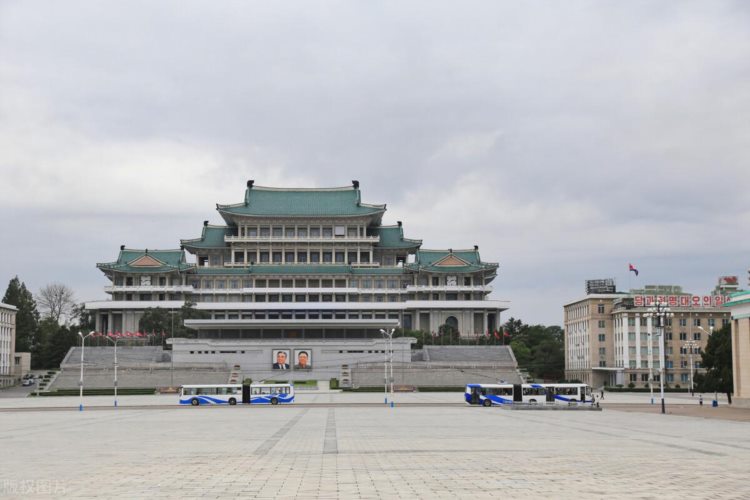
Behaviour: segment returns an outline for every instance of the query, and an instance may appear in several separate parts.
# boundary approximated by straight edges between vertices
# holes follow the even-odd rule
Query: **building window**
[[[689,374],[686,373],[682,373],[680,377],[681,382],[685,383],[688,382],[689,382]]]
[[[604,334],[599,334],[598,337],[599,342],[605,342],[606,340],[606,335]]]
[[[281,263],[282,261],[282,252],[273,252],[272,255],[273,263]]]
[[[604,347],[600,347],[599,350],[599,355],[601,356],[605,356],[606,354],[606,348]]]
[[[597,309],[598,314],[604,314],[605,312],[605,308],[604,304],[598,304]]]
[[[631,374],[633,373],[629,374],[629,381],[632,382],[636,382],[637,380],[637,374]]]
[[[701,318],[694,318],[693,321],[693,326],[697,327],[701,326]]]
[[[332,238],[333,234],[333,231],[331,227],[324,227],[322,230],[322,234],[324,238]]]
[[[332,261],[333,255],[332,257],[332,252],[323,252],[323,262],[326,263],[331,263]]]
[[[683,341],[686,340],[687,340],[687,333],[685,332],[680,332],[679,335],[679,340]]]
[[[344,263],[345,261],[345,252],[335,252],[335,262],[338,263]]]
[[[294,238],[295,236],[295,228],[286,228],[285,231],[285,237],[288,238]]]
[[[682,327],[686,327],[687,325],[687,319],[685,318],[680,318],[679,321],[679,326]]]
[[[260,230],[260,236],[263,237],[267,238],[270,237],[270,228],[268,227],[261,227]]]
[[[337,237],[344,237],[346,234],[346,227],[344,226],[335,226],[334,229],[334,235]]]
[[[667,332],[665,335],[666,340],[673,340],[673,336],[672,332]]]
[[[598,320],[598,327],[601,328],[605,328],[606,326],[606,321],[604,320]]]
[[[694,332],[693,336],[693,340],[699,341],[700,339],[701,341],[701,333],[699,332]]]
[[[270,255],[269,252],[265,251],[261,251],[260,254],[260,262],[263,263],[268,263]]]
[[[440,285],[440,281],[439,277],[432,277],[432,286],[438,286]]]

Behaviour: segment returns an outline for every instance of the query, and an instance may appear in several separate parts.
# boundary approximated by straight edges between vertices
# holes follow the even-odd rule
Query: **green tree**
[[[518,340],[513,340],[515,341],[511,341],[510,346],[518,364],[520,368],[526,369],[530,369],[530,362],[532,358],[531,351],[526,345],[526,344]]]
[[[34,369],[51,368],[58,368],[60,364],[71,347],[78,345],[79,339],[77,333],[78,329],[75,326],[71,327],[60,325],[54,317],[47,317],[40,322],[39,329],[39,337],[40,341],[32,353],[32,365]]]
[[[36,303],[32,294],[26,287],[24,283],[16,276],[10,281],[2,301],[7,304],[15,306],[18,310],[16,317],[16,341],[15,348],[16,352],[30,352],[34,350],[37,339],[40,315],[37,309]]]
[[[705,349],[702,355],[702,364],[706,371],[704,375],[696,376],[696,380],[699,390],[703,392],[709,392],[713,391],[726,393],[730,405],[733,388],[732,352],[731,337],[731,325],[726,325],[710,335]]]
[[[89,332],[95,330],[95,318],[94,313],[85,309],[85,304],[82,303],[72,308],[72,318],[78,323],[78,329],[75,331]]]

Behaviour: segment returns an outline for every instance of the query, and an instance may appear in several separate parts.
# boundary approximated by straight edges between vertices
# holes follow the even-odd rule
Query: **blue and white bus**
[[[250,385],[224,384],[183,385],[180,389],[179,404],[196,406],[203,405],[235,405],[239,403],[248,404],[271,404],[271,405],[292,403],[294,399],[294,388],[292,384],[278,383],[280,384],[254,384]]]
[[[254,384],[249,387],[249,404],[287,404],[294,402],[294,386],[291,384]]]
[[[194,406],[203,405],[213,405],[224,404],[235,405],[239,402],[242,402],[242,385],[234,384],[206,384],[204,385],[185,385],[181,386],[179,403],[183,405],[189,404]]]
[[[594,400],[589,386],[585,384],[467,384],[465,391],[465,400],[467,404],[487,406],[511,404],[565,404],[569,405],[586,404],[593,404]]]

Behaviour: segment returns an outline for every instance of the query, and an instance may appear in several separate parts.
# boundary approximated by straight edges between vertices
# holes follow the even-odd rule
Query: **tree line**
[[[42,288],[36,297],[17,276],[10,280],[1,302],[17,307],[16,322],[16,335],[15,352],[31,352],[31,369],[49,368],[58,367],[69,349],[78,343],[78,331],[88,332],[94,327],[92,315],[84,309],[84,304],[76,304],[72,290],[66,286],[58,283],[53,283]]]
[[[532,378],[553,381],[558,381],[564,379],[564,360],[563,329],[558,326],[532,325],[525,324],[519,319],[511,318],[498,330],[477,334],[472,337],[461,336],[459,332],[451,325],[447,324],[441,325],[436,332],[428,332],[417,330],[397,330],[393,336],[414,337],[417,341],[413,348],[420,349],[424,346],[435,345],[465,345],[488,346],[510,345],[520,369],[528,372]]]

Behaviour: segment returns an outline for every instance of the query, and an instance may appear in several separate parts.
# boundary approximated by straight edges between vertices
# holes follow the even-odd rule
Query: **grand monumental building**
[[[299,361],[299,356],[304,350],[306,364],[324,361],[333,367],[335,359],[351,361],[346,354],[364,354],[358,360],[378,359],[366,354],[383,353],[380,329],[398,328],[435,332],[446,323],[468,337],[496,330],[506,303],[487,299],[499,264],[482,262],[477,248],[434,250],[421,249],[422,240],[405,238],[401,222],[392,226],[381,225],[386,205],[363,203],[357,180],[350,187],[321,189],[263,188],[248,180],[244,200],[235,204],[216,206],[225,224],[212,225],[204,221],[200,237],[181,240],[180,250],[129,249],[122,246],[116,261],[96,264],[112,283],[105,289],[112,299],[87,303],[86,308],[95,312],[97,332],[139,331],[139,320],[148,308],[179,309],[187,300],[206,313],[206,319],[185,320],[185,325],[196,331],[196,339],[175,339],[174,361],[195,362],[217,357],[236,364],[277,363],[280,349],[290,365]],[[408,360],[409,339],[400,339],[403,362]],[[185,251],[194,256],[189,263]],[[252,351],[257,358],[247,361]]]

